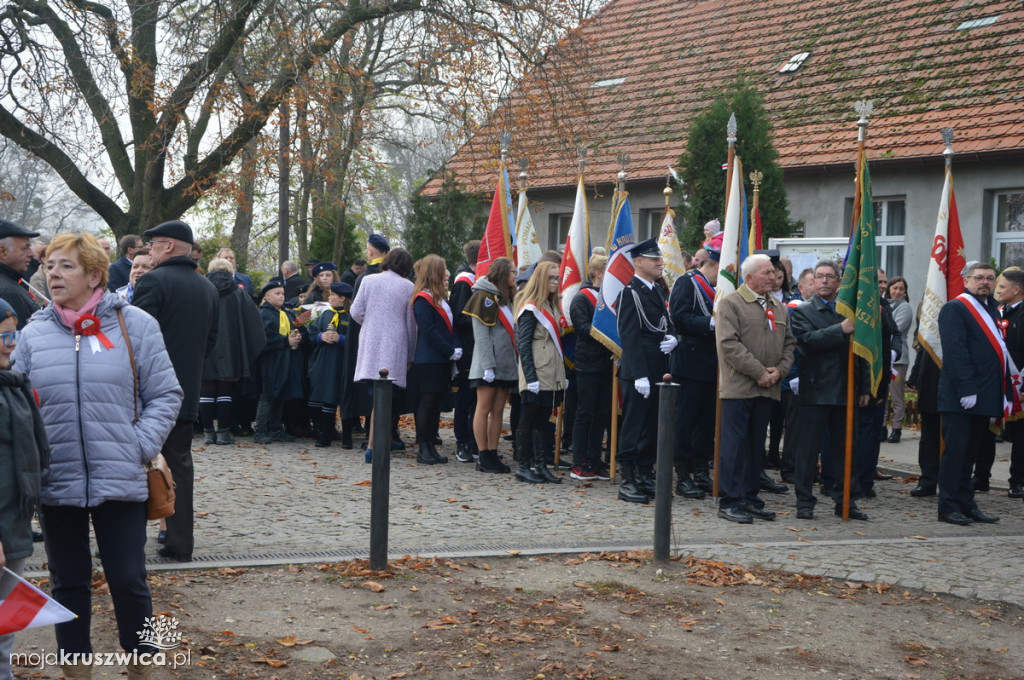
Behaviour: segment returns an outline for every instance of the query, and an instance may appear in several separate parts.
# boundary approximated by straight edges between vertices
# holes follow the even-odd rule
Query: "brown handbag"
[[[173,477],[162,454],[158,454],[155,458],[145,465],[147,476],[148,495],[147,504],[147,519],[152,520],[161,519],[174,514],[175,496]],[[121,310],[117,308],[118,319],[129,355],[133,377],[133,402],[135,410],[133,424],[138,421],[138,373],[133,350]]]

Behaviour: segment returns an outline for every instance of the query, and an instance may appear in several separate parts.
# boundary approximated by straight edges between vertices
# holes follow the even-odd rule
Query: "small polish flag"
[[[40,627],[70,621],[77,616],[24,579],[5,567],[2,574],[3,580],[14,579],[17,583],[8,595],[0,601],[0,636],[27,629]]]

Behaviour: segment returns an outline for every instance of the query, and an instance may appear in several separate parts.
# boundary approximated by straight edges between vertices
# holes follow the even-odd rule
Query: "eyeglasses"
[[[150,241],[146,243],[146,247],[150,247],[156,244],[161,243],[169,243],[172,241],[165,239],[156,239]]]
[[[20,335],[20,331],[12,331],[10,332],[0,333],[0,341],[2,341],[4,346],[9,347],[13,346],[17,342]]]
[[[986,276],[980,275],[973,275],[975,276],[967,277],[977,282],[985,282],[992,283],[996,281],[996,277],[993,275]]]
[[[837,280],[839,277],[833,274],[815,274],[813,279],[820,280]]]

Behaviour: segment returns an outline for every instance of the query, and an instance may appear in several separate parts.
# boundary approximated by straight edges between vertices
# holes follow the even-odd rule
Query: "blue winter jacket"
[[[38,395],[41,413],[52,450],[52,463],[42,476],[41,502],[46,505],[94,507],[106,501],[146,501],[148,494],[144,463],[156,457],[177,418],[183,394],[166,350],[158,322],[146,312],[130,305],[114,293],[106,292],[96,311],[101,331],[114,346],[109,350],[85,337],[77,338],[50,306],[33,314],[12,356],[17,369],[28,374]],[[121,309],[130,338],[138,373],[137,423],[133,399],[134,384],[132,367],[115,310]]]

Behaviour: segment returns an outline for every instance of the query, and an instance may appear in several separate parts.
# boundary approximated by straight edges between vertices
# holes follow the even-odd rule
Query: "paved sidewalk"
[[[1005,488],[978,495],[982,510],[1002,517],[1000,524],[957,527],[936,522],[936,498],[910,498],[913,483],[904,476],[876,484],[878,498],[859,502],[872,520],[844,523],[833,515],[831,501],[820,501],[813,521],[795,520],[794,493],[761,495],[779,515],[778,521],[738,525],[717,518],[714,500],[673,500],[673,547],[678,552],[739,563],[751,563],[860,581],[879,580],[904,586],[1024,604],[1024,579],[1018,567],[1024,559],[1024,503],[1005,497],[1008,444],[1002,444],[993,481]],[[313,448],[311,440],[257,447],[247,438],[232,446],[204,446],[194,439],[197,520],[195,562],[183,566],[156,558],[156,522],[151,523],[151,569],[314,562],[364,557],[369,553],[370,471],[359,450]],[[393,555],[490,555],[593,551],[605,549],[652,548],[654,507],[619,502],[612,482],[580,483],[566,477],[561,485],[530,485],[517,482],[512,475],[483,474],[454,459],[449,431],[442,430],[451,463],[437,466],[418,466],[411,450],[392,456],[389,544]],[[917,433],[909,433],[901,444],[882,444],[883,465],[892,470],[912,474],[916,469]],[[44,556],[40,549],[29,567],[40,570]],[[502,442],[502,454],[509,459],[508,443]]]

